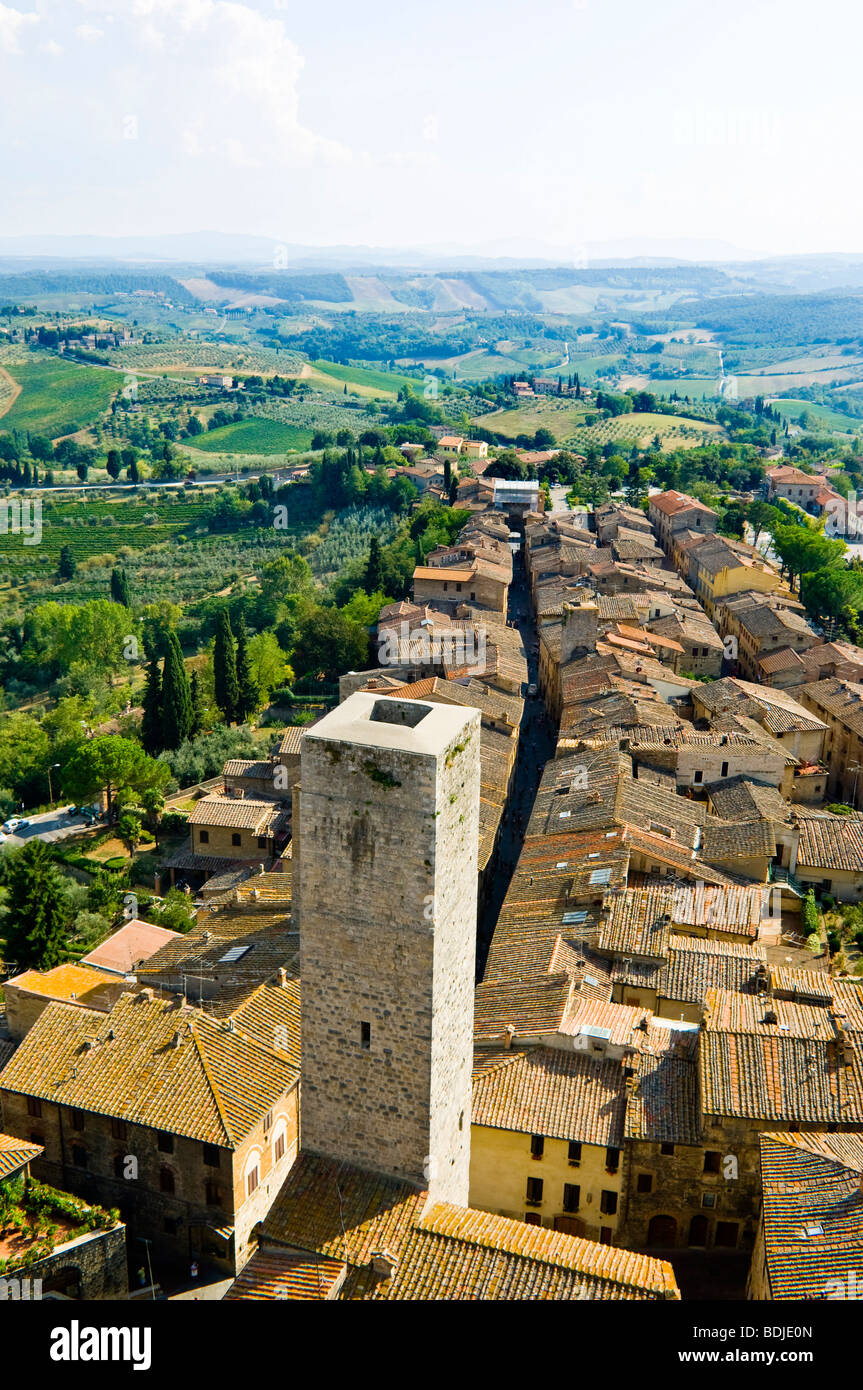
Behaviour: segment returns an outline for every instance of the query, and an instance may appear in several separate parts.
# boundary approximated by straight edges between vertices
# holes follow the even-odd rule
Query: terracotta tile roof
[[[218,1011],[234,1008],[263,982],[275,980],[278,970],[284,967],[292,978],[298,974],[299,936],[292,928],[288,905],[271,901],[261,889],[262,897],[252,904],[241,901],[201,912],[195,928],[159,951],[136,971],[139,984],[186,994],[191,999],[204,1000]],[[248,880],[246,884],[260,884],[268,876],[260,875]],[[288,880],[288,875],[271,875]]]
[[[596,947],[602,954],[663,960],[667,955],[672,923],[672,892],[659,886],[643,889],[628,889],[608,894],[604,900],[605,917],[597,936]]]
[[[265,1047],[279,1053],[298,1071],[300,1067],[300,983],[297,977],[287,979],[283,985],[262,984],[239,1005],[229,1016],[241,1031]]]
[[[44,1148],[40,1145],[26,1142],[16,1137],[0,1132],[0,1181],[13,1176],[28,1164],[37,1159],[44,1153]]]
[[[505,1053],[496,1066],[484,1066],[474,1079],[471,1124],[618,1148],[622,1144],[625,1103],[625,1077],[619,1061],[571,1053],[554,1048],[539,1047],[520,1053]]]
[[[705,1022],[700,1051],[700,1082],[704,1114],[768,1121],[860,1124],[863,1120],[863,1036],[859,1031],[849,1035],[842,1051],[832,1010],[775,999],[765,1000],[718,990],[708,990],[705,1003]],[[777,1023],[764,1021],[773,1016]]]
[[[180,934],[139,919],[132,919],[111,935],[92,951],[82,958],[82,964],[121,974],[130,973],[142,962],[150,958],[168,942],[179,939]]]
[[[863,1264],[863,1144],[859,1136],[839,1134],[812,1134],[772,1132],[760,1135],[764,1257],[771,1298],[784,1301],[843,1297],[842,1289],[853,1275],[855,1288],[844,1293],[844,1298],[859,1298],[858,1272]]]
[[[337,1294],[348,1267],[342,1262],[316,1253],[277,1251],[257,1251],[224,1296],[224,1301],[267,1300],[330,1300]]]
[[[749,819],[756,816],[768,819],[777,824],[790,824],[791,808],[777,788],[748,780],[745,776],[739,776],[725,781],[710,788],[708,795],[711,808],[720,817],[731,821]]]
[[[109,1012],[125,986],[117,977],[104,971],[92,969],[84,965],[64,964],[47,971],[29,970],[5,982],[4,988],[9,991],[17,991],[51,1000],[56,1000],[88,1009]]]
[[[660,993],[665,999],[687,1003],[702,1003],[708,989],[715,988],[753,994],[759,981],[767,979],[765,948],[755,945],[671,936],[667,963],[660,986]]]
[[[315,1251],[334,1260],[359,1265],[367,1262],[375,1251],[386,1249],[398,1253],[411,1227],[419,1219],[428,1195],[406,1183],[327,1158],[301,1151],[262,1225],[263,1240],[289,1246],[297,1250]]]
[[[663,493],[651,496],[649,500],[650,507],[655,509],[667,516],[672,516],[683,511],[694,510],[714,516],[717,514],[699,500],[675,490],[669,490]]]
[[[701,1138],[701,1116],[699,1094],[697,1058],[698,1032],[662,1026],[653,1021],[635,1060],[635,1079],[630,1091],[626,1114],[625,1137],[630,1140],[698,1146]]]
[[[297,1083],[298,1073],[280,1054],[195,1008],[124,993],[109,1016],[54,1002],[43,1012],[0,1075],[0,1091],[7,1090],[185,1136],[222,1147],[236,1147],[280,1097]]]
[[[272,1256],[274,1244],[288,1247],[286,1254],[317,1253],[336,1264],[348,1263],[348,1273],[338,1295],[341,1299],[388,1300],[678,1298],[671,1266],[658,1260],[479,1211],[439,1203],[429,1206],[427,1194],[376,1174],[302,1151],[263,1225],[263,1237]],[[374,1270],[371,1257],[384,1253],[394,1264],[388,1276]],[[270,1269],[251,1288],[265,1290],[274,1273]]]
[[[573,982],[568,974],[558,974],[482,982],[475,991],[475,1038],[485,1044],[506,1040],[508,1027],[513,1027],[515,1039],[538,1038],[561,1031],[573,990]]]
[[[189,825],[214,826],[237,829],[246,829],[255,834],[278,833],[288,822],[288,816],[273,801],[259,801],[244,797],[230,797],[208,796],[197,802],[189,817]]]
[[[585,1030],[600,1028],[609,1034],[608,1041],[611,1045],[628,1049],[638,1047],[651,1017],[651,1011],[637,1006],[590,999],[574,993],[560,1031],[564,1034],[573,1037],[583,1035]]]
[[[829,869],[863,873],[863,819],[831,815],[816,817],[798,816],[800,834],[797,857],[797,864],[799,869]]]

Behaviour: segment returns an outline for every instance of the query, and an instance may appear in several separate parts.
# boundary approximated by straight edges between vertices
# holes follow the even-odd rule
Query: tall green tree
[[[140,730],[140,736],[143,747],[149,755],[154,756],[162,750],[163,724],[162,677],[158,657],[154,652],[148,663],[143,700],[143,712]]]
[[[192,710],[192,722],[189,737],[194,738],[202,732],[204,724],[205,704],[199,676],[197,671],[193,671],[190,682],[190,691]]]
[[[237,716],[238,692],[236,658],[236,645],[227,611],[223,610],[219,617],[215,635],[213,663],[215,700],[227,723],[236,722]]]
[[[236,678],[237,686],[236,717],[238,722],[245,723],[254,712],[260,703],[261,693],[253,674],[249,656],[247,634],[245,620],[241,615],[238,625],[236,637]]]
[[[75,576],[76,566],[71,547],[68,544],[61,547],[58,564],[57,576],[60,581],[69,581]]]
[[[384,589],[385,585],[383,571],[380,542],[377,536],[372,536],[370,543],[368,559],[364,575],[363,586],[367,593],[376,593]]]
[[[31,968],[50,969],[64,960],[66,937],[72,913],[67,887],[48,846],[40,840],[32,840],[19,849],[5,855],[4,872],[7,912],[2,926],[6,941],[5,956],[7,961],[15,963],[19,970]]]
[[[171,773],[167,763],[150,758],[138,742],[118,735],[106,735],[86,740],[73,754],[64,770],[62,778],[64,789],[78,801],[91,800],[100,793],[105,793],[109,815],[113,816],[117,802],[132,793],[139,795],[148,787],[164,787],[170,779]]]
[[[126,571],[122,569],[113,569],[110,578],[110,589],[111,597],[114,602],[131,609],[132,601],[131,589]]]
[[[189,680],[184,665],[178,637],[174,630],[168,633],[168,647],[164,662],[162,682],[162,748],[174,749],[190,736],[193,723],[193,712]]]

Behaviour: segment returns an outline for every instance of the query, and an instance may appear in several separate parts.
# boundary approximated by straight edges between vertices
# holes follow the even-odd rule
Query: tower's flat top
[[[433,756],[445,750],[458,735],[467,729],[477,713],[473,708],[457,707],[429,701],[415,701],[384,697],[371,692],[356,692],[305,733],[303,740],[336,740],[371,747],[386,748]]]

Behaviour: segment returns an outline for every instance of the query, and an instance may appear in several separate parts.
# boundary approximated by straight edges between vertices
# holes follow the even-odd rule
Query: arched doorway
[[[677,1232],[677,1223],[674,1217],[666,1215],[657,1215],[650,1219],[648,1230],[647,1245],[653,1247],[670,1248],[676,1246]]]
[[[690,1222],[688,1244],[691,1247],[706,1247],[707,1243],[708,1225],[708,1221],[705,1215],[694,1215]]]
[[[81,1296],[81,1272],[76,1266],[63,1266],[59,1270],[52,1272],[51,1276],[44,1280],[42,1287],[42,1299],[52,1295],[71,1300],[78,1300]]]

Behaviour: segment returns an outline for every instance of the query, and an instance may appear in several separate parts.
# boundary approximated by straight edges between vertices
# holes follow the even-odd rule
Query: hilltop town
[[[42,1289],[80,1300],[150,1296],[201,1280],[226,1300],[552,1299],[573,1300],[787,1299],[840,1297],[863,1256],[863,998],[860,987],[863,826],[857,775],[863,763],[863,648],[819,630],[776,552],[719,530],[720,514],[695,495],[652,488],[642,507],[618,498],[573,511],[532,478],[495,477],[492,466],[454,474],[447,460],[467,457],[464,437],[441,433],[428,462],[399,465],[423,494],[434,484],[457,523],[414,564],[410,594],[371,615],[377,664],[341,672],[336,694],[251,757],[232,757],[188,793],[181,834],[161,857],[156,891],[186,915],[135,914],[79,957],[6,973],[0,1044],[0,1274],[40,1278]],[[830,506],[835,490],[782,463],[767,470],[768,497],[811,511]],[[10,1214],[39,1210],[40,1191],[63,1213],[62,1240]],[[181,690],[168,644],[161,680]]]

